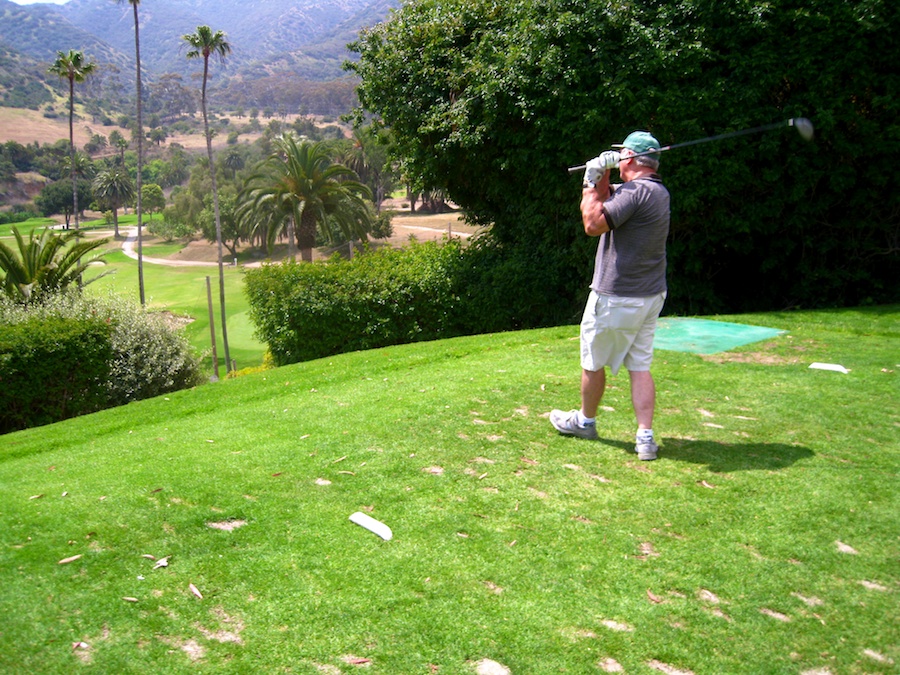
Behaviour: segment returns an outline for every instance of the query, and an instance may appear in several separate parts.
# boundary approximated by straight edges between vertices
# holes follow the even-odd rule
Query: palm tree
[[[80,242],[81,234],[76,231],[68,231],[57,235],[48,228],[43,230],[39,237],[32,231],[27,242],[17,228],[13,226],[12,231],[17,243],[18,253],[0,241],[0,271],[4,272],[0,283],[6,295],[15,301],[25,304],[39,300],[47,294],[60,291],[75,283],[80,288],[98,279],[107,273],[101,274],[82,284],[81,278],[83,273],[91,266],[106,263],[101,259],[105,252],[83,261],[88,253],[108,243],[107,238]]]
[[[110,147],[114,147],[119,153],[118,161],[120,165],[124,167],[125,163],[124,157],[124,153],[129,144],[128,140],[117,130],[113,130],[110,134],[109,139],[109,143]]]
[[[210,55],[215,57],[224,64],[225,57],[232,51],[223,31],[213,32],[208,25],[200,25],[195,33],[182,35],[183,39],[190,47],[186,55],[188,59],[203,57],[203,71],[201,105],[211,180],[218,253],[220,296],[220,309],[222,325],[222,335],[226,368],[226,373],[232,371],[228,344],[225,311],[225,293],[221,225],[221,221],[214,163],[207,111],[207,87]]]
[[[335,225],[347,239],[364,238],[371,227],[371,213],[365,200],[371,198],[371,191],[358,181],[355,173],[345,166],[333,163],[324,144],[320,142],[298,142],[294,136],[288,135],[275,140],[276,150],[249,179],[242,195],[242,213],[245,220],[253,215],[271,224],[267,233],[268,250],[286,226],[296,225],[296,239],[303,262],[311,262],[317,230],[332,242],[333,232],[327,224]]]
[[[239,150],[235,148],[231,148],[226,154],[223,160],[223,166],[232,171],[232,179],[236,179],[236,172],[244,168],[245,164],[244,159]]]
[[[73,193],[74,216],[75,230],[79,228],[76,174],[75,170],[76,166],[74,138],[74,86],[75,82],[81,83],[92,74],[95,68],[95,64],[86,60],[82,52],[70,49],[67,54],[58,50],[56,59],[48,70],[49,73],[57,75],[68,80],[69,84],[69,118],[70,162],[69,166]]]
[[[113,219],[116,239],[120,238],[117,209],[135,199],[135,187],[128,172],[122,167],[114,167],[100,173],[93,181],[93,188],[95,196],[111,208],[113,212]]]
[[[128,2],[132,7],[133,11],[135,34],[136,78],[136,118],[137,131],[135,135],[137,140],[136,208],[137,220],[137,244],[140,305],[145,306],[145,292],[143,272],[142,239],[142,202],[141,198],[143,155],[142,91],[138,7],[140,0],[116,0],[117,4]]]

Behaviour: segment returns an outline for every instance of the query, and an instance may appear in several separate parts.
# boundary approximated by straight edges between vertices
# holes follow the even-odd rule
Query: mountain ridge
[[[166,73],[176,73],[189,80],[198,74],[198,63],[187,60],[183,36],[203,24],[224,32],[233,50],[224,63],[212,66],[211,89],[227,90],[230,85],[239,86],[262,73],[280,78],[295,78],[300,81],[325,82],[346,77],[340,65],[351,56],[345,46],[357,37],[359,29],[383,20],[401,0],[257,0],[249,4],[246,0],[144,0],[139,7],[142,70],[149,83]],[[71,0],[63,5],[42,4],[18,5],[8,0],[0,0],[0,46],[49,68],[58,51],[81,50],[90,59],[122,80],[121,89],[133,88],[134,55],[133,8],[126,0]],[[248,101],[252,105],[267,105],[267,101]],[[231,99],[241,97],[232,91]]]

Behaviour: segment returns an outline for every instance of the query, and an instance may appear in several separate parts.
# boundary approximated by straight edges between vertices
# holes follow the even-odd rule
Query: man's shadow
[[[815,453],[806,447],[775,443],[767,443],[741,442],[731,443],[706,440],[688,440],[677,438],[663,438],[660,444],[659,458],[692,463],[707,466],[710,471],[718,473],[751,470],[777,470],[786,468],[801,460],[813,457]],[[606,445],[620,448],[627,453],[633,453],[635,443],[601,438],[600,442]]]

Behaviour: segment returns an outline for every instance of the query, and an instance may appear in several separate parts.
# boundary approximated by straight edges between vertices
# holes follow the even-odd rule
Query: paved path
[[[176,260],[153,258],[143,256],[143,263],[156,264],[176,267],[197,266],[209,266],[218,267],[218,261],[196,261]],[[122,250],[125,255],[132,259],[137,260],[138,256],[135,247],[137,239],[137,227],[123,228],[128,230],[128,234],[122,244]]]
[[[154,258],[143,256],[143,263],[177,267],[218,267],[218,261],[197,261]],[[122,251],[129,258],[137,260],[138,256],[136,251],[137,227],[124,227],[119,229],[126,232],[126,238],[122,244]],[[444,234],[448,233],[448,228],[436,228],[421,226],[395,225],[394,228],[412,231],[424,231]],[[464,232],[454,232],[450,229],[453,237],[468,238],[472,234]],[[262,262],[252,262],[241,266],[246,267],[256,267],[261,266]],[[227,267],[233,264],[226,262]]]

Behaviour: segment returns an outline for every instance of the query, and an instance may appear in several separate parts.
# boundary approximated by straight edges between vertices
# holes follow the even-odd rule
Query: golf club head
[[[814,127],[811,121],[806,118],[793,118],[788,122],[791,126],[795,127],[802,138],[807,141],[811,141],[814,135]]]

